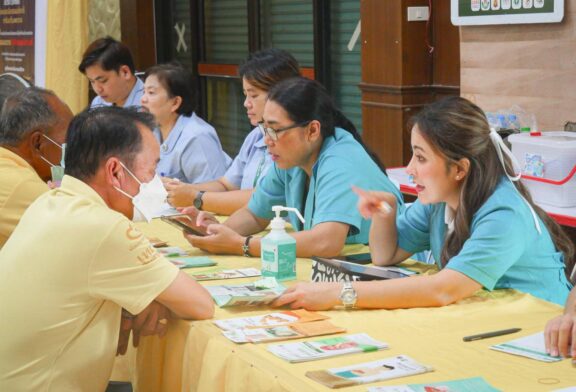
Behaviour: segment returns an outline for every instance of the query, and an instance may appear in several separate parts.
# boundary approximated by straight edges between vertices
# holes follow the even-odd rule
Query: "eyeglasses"
[[[277,129],[276,129],[269,127],[265,127],[263,121],[262,121],[258,123],[258,126],[263,136],[264,136],[268,135],[273,141],[277,141],[278,139],[278,133],[289,130],[295,128],[302,127],[307,125],[312,121],[306,121],[289,126]]]

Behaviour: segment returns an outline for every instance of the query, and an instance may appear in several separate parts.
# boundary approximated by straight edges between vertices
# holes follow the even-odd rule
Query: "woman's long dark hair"
[[[509,158],[505,156],[506,172],[502,166],[490,137],[490,129],[484,113],[478,106],[461,97],[451,97],[433,103],[427,106],[411,120],[419,132],[435,151],[447,160],[447,167],[465,157],[470,161],[470,167],[464,181],[454,222],[454,231],[447,235],[441,255],[441,261],[443,265],[460,252],[464,243],[470,236],[470,228],[473,216],[493,193],[502,177],[508,173],[513,176],[513,170]],[[565,254],[566,273],[568,277],[574,260],[574,246],[561,227],[540,208],[534,204],[528,191],[519,180],[513,183],[519,192],[529,203],[548,229],[557,249]]]
[[[309,121],[316,120],[320,122],[321,126],[321,136],[325,139],[335,134],[335,128],[338,127],[348,131],[362,146],[384,173],[386,174],[385,166],[380,160],[364,143],[354,124],[339,110],[335,106],[332,99],[324,87],[319,82],[302,77],[298,77],[284,80],[273,86],[268,93],[268,100],[272,101],[280,105],[287,113],[291,120],[295,123],[303,123]]]

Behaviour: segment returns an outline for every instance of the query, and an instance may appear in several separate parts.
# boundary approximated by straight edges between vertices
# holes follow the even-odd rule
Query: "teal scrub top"
[[[403,204],[402,197],[398,189],[372,160],[360,143],[356,141],[350,133],[337,127],[334,135],[325,139],[318,158],[312,169],[308,193],[303,201],[307,177],[306,172],[298,167],[285,170],[273,165],[255,191],[249,202],[248,207],[252,213],[263,219],[271,219],[275,216],[271,209],[274,204],[297,208],[305,218],[304,226],[293,213],[289,213],[290,222],[296,231],[309,230],[316,225],[325,222],[341,222],[351,226],[345,243],[367,243],[371,221],[363,219],[357,208],[358,198],[351,189],[352,184],[364,189],[392,192],[396,197],[400,206]]]
[[[530,210],[513,185],[507,178],[503,177],[492,194],[473,216],[470,229],[470,236],[465,242],[460,252],[449,260],[445,267],[459,272],[478,282],[488,290],[508,288],[519,290],[561,305],[565,303],[571,287],[565,275],[564,255],[557,251],[547,228],[539,218],[541,234],[536,229],[535,222]],[[425,205],[417,201],[397,216],[398,246],[411,254],[430,249],[440,268],[440,257],[447,229],[445,221],[445,203]]]

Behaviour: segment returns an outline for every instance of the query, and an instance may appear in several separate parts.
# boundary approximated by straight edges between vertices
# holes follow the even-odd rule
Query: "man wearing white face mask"
[[[159,145],[152,133],[152,123],[149,115],[113,107],[103,107],[79,114],[71,122],[67,138],[65,174],[60,187],[44,194],[33,203],[23,216],[20,224],[0,252],[0,286],[7,295],[0,296],[0,309],[4,322],[0,322],[0,335],[10,339],[0,339],[0,390],[33,390],[56,391],[66,390],[101,391],[105,389],[111,372],[119,334],[122,308],[136,315],[152,304],[164,305],[175,317],[194,319],[210,318],[213,314],[213,301],[206,290],[156,252],[147,239],[130,221],[140,214],[146,219],[165,197],[156,185],[155,171],[159,156]],[[165,317],[153,321],[162,325],[169,322]]]
[[[67,127],[73,115],[69,108],[53,92],[35,87],[30,87],[7,98],[0,115],[0,184],[0,248],[2,247],[15,228],[27,207],[39,196],[49,189],[45,182],[51,179],[51,168],[60,166],[62,158],[62,144],[65,140]]]

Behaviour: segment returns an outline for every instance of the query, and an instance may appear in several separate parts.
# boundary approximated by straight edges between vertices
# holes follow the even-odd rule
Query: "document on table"
[[[320,321],[309,322],[280,326],[275,326],[263,328],[245,328],[226,331],[222,331],[223,335],[235,343],[256,343],[285,340],[307,337],[327,335],[346,332],[345,328],[337,327],[325,319]]]
[[[489,348],[499,351],[515,355],[521,356],[545,362],[556,362],[563,359],[560,357],[554,357],[547,354],[545,348],[544,332],[540,332],[535,334],[492,346]]]
[[[421,364],[409,357],[404,355],[397,356],[371,362],[362,363],[350,366],[316,371],[310,371],[306,372],[306,376],[318,382],[331,388],[336,388],[345,387],[385,380],[409,376],[433,371],[432,367]]]
[[[214,320],[213,323],[223,330],[230,330],[246,328],[265,328],[275,326],[287,325],[306,322],[317,321],[328,319],[328,317],[324,315],[302,309],[297,310],[276,312],[255,316],[231,318],[230,319]]]
[[[251,284],[239,285],[205,286],[218,306],[222,307],[235,306],[248,306],[265,305],[270,303],[280,296],[284,292],[286,288],[280,284],[273,278],[265,278]]]
[[[281,358],[290,362],[300,362],[320,359],[328,357],[357,353],[376,351],[388,348],[388,344],[374,339],[364,333],[359,334],[349,335],[339,337],[327,338],[311,341],[292,343],[269,345],[268,351]]]
[[[222,270],[191,274],[192,277],[198,281],[232,279],[241,278],[261,276],[261,270],[254,268],[241,268],[239,269],[226,269]]]
[[[437,391],[448,392],[452,391],[456,392],[497,392],[501,391],[488,384],[482,377],[475,377],[473,378],[461,379],[448,381],[427,383],[392,386],[378,386],[368,388],[368,392],[428,392]]]

